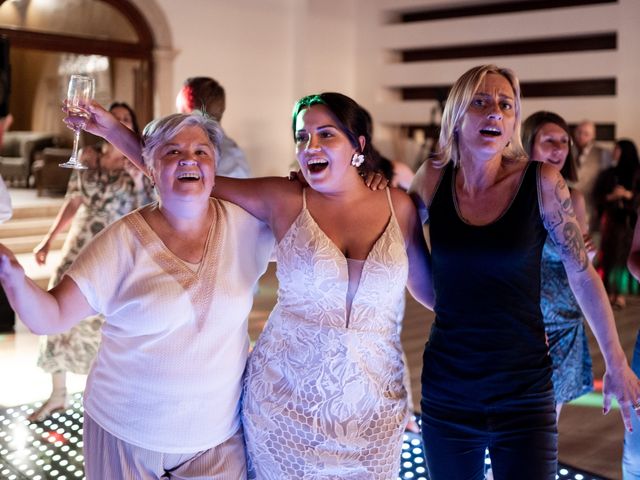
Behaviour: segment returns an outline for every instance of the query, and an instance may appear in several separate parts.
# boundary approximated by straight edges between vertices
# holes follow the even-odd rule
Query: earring
[[[351,164],[355,167],[359,167],[363,164],[365,160],[365,156],[362,154],[354,153],[354,154],[351,160]]]

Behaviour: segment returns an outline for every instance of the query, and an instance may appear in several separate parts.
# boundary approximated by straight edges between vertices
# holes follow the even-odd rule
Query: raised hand
[[[76,108],[83,110],[87,114],[87,118],[83,126],[83,130],[104,138],[108,136],[109,132],[118,127],[120,123],[115,116],[105,109],[96,101],[92,101]],[[73,116],[69,115],[69,106],[66,100],[62,107],[63,112],[68,115],[63,120],[69,127],[73,122]]]
[[[46,262],[50,248],[50,240],[44,238],[33,250],[34,255],[37,265],[44,265]]]

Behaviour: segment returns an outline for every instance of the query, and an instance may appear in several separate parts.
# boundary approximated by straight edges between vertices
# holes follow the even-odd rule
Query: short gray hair
[[[217,121],[199,111],[195,111],[189,114],[176,113],[152,121],[145,126],[142,136],[143,143],[142,152],[143,159],[147,168],[152,168],[155,155],[157,150],[177,135],[183,128],[188,127],[196,126],[201,128],[207,136],[209,141],[215,150],[216,158],[216,166],[220,155],[220,146],[222,141],[223,135],[221,128]]]

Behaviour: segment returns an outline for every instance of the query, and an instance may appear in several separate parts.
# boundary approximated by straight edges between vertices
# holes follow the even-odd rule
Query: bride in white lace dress
[[[428,256],[416,210],[409,197],[398,189],[370,190],[360,176],[371,159],[370,142],[362,109],[351,99],[335,92],[301,98],[294,109],[293,126],[298,161],[310,189],[281,178],[238,180],[218,178],[214,194],[235,202],[270,225],[278,241],[277,250],[278,302],[248,361],[244,384],[243,417],[251,477],[262,479],[397,479],[406,413],[407,393],[403,385],[403,368],[399,321],[405,284],[417,299],[429,307],[433,301]]]

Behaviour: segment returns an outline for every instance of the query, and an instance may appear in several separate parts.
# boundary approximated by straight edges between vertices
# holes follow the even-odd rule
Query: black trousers
[[[0,333],[14,333],[15,314],[11,307],[2,287],[0,287]]]
[[[555,480],[557,469],[557,430],[555,404],[552,391],[534,398],[515,400],[496,406],[490,406],[466,410],[442,404],[436,405],[422,399],[422,432],[428,471],[431,480],[484,480],[485,449],[489,448],[494,480]]]

